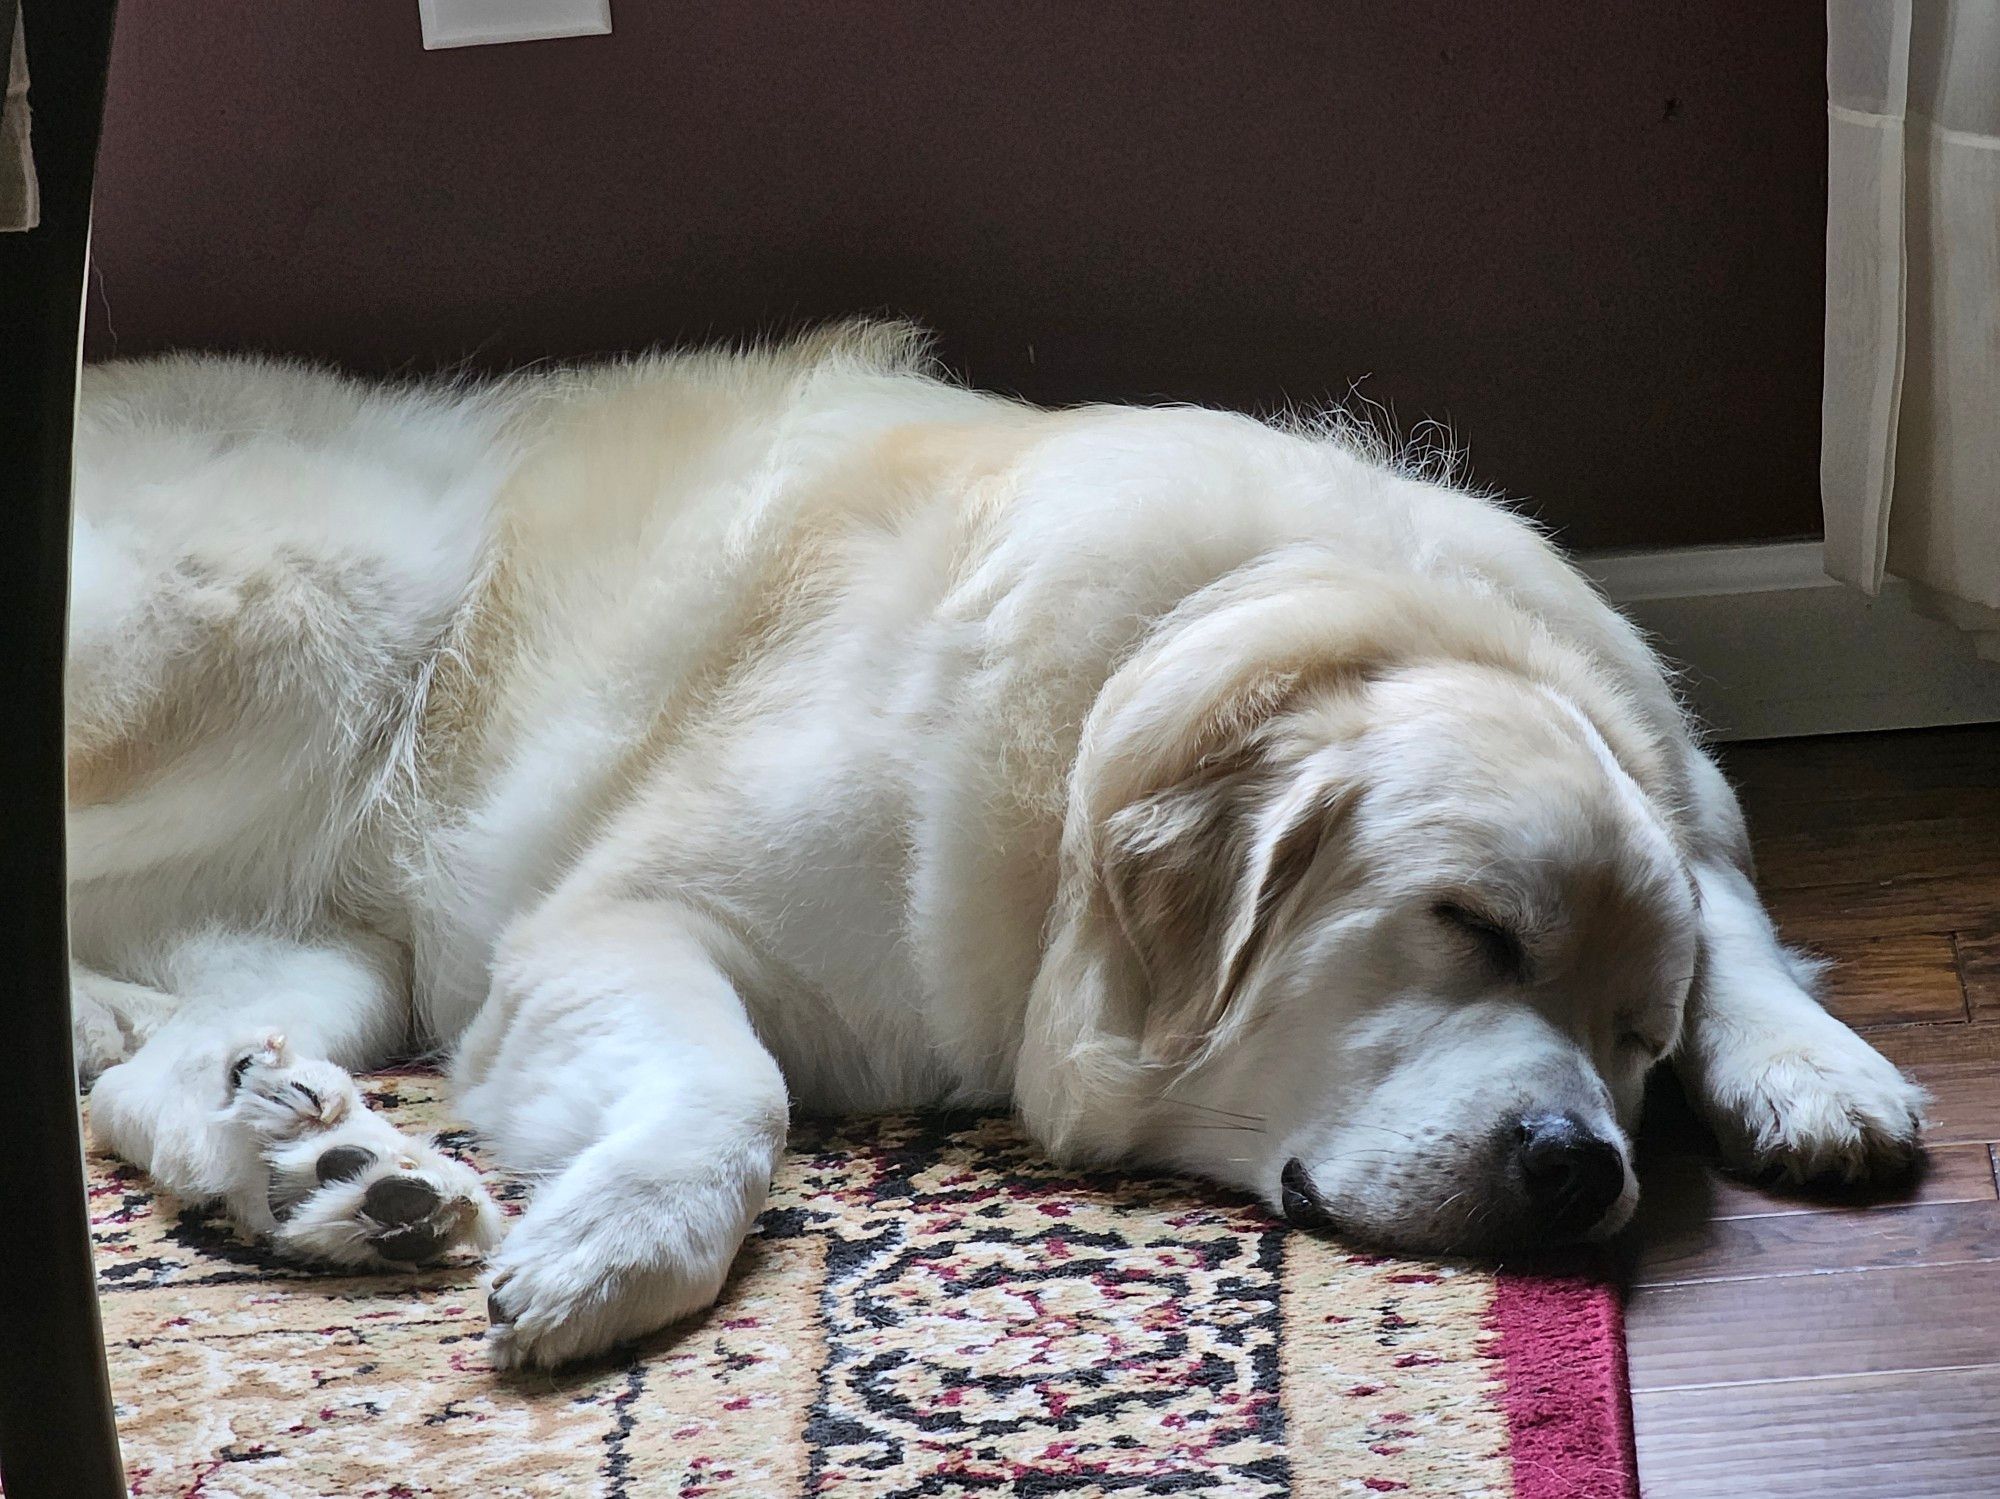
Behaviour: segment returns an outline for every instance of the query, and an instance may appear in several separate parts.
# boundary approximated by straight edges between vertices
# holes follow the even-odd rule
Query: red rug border
[[[1556,1273],[1503,1269],[1497,1274],[1490,1324],[1498,1333],[1496,1355],[1501,1364],[1502,1406],[1507,1419],[1516,1499],[1639,1499],[1622,1294],[1602,1268]]]

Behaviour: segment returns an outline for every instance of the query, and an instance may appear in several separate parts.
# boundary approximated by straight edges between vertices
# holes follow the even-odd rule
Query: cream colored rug
[[[140,1171],[94,1156],[92,1190],[105,1326],[129,1478],[134,1494],[224,1496],[672,1496],[676,1499],[986,1495],[1587,1495],[1631,1492],[1615,1299],[1587,1276],[1519,1281],[1471,1266],[1376,1258],[1286,1228],[1257,1206],[1181,1180],[1067,1174],[1045,1163],[1004,1118],[955,1116],[800,1125],[768,1210],[720,1306],[616,1359],[560,1377],[496,1377],[482,1347],[485,1319],[473,1262],[363,1276],[312,1274],[273,1260],[209,1213],[157,1194]],[[369,1080],[374,1103],[477,1164],[474,1142],[449,1126],[441,1078],[412,1071]],[[511,1213],[525,1195],[517,1184],[489,1177]]]

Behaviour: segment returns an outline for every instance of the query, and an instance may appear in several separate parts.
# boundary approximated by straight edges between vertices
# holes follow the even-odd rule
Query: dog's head
[[[1254,1191],[1292,1218],[1410,1249],[1472,1251],[1566,1240],[1616,1230],[1637,1201],[1630,1142],[1646,1072],[1674,1045],[1696,962],[1696,898],[1681,851],[1676,762],[1592,669],[1500,600],[1354,578],[1334,585],[1282,560],[1192,600],[1107,687],[1086,729],[1066,832],[1063,900],[1033,1005],[1017,1088],[1028,1120],[1061,1152],[1168,1163]]]

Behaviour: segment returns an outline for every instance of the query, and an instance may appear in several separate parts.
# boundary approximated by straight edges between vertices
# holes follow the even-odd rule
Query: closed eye
[[[1433,915],[1472,940],[1486,965],[1496,974],[1517,982],[1525,982],[1529,976],[1529,961],[1524,943],[1516,932],[1488,914],[1454,901],[1442,901],[1433,906]]]
[[[1666,1048],[1648,1036],[1635,1031],[1627,1031],[1620,1036],[1619,1043],[1621,1049],[1642,1053],[1649,1059],[1656,1059],[1664,1053]]]

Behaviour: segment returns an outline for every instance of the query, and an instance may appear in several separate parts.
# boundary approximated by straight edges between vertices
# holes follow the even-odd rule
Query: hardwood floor
[[[1628,1238],[1630,1363],[1641,1481],[1647,1496],[1869,1495],[1897,1499],[2000,1495],[2000,1038],[2000,726],[1732,747],[1724,762],[1743,795],[1760,858],[1760,881],[1785,934],[1833,959],[1827,1003],[1930,1089],[1928,1171],[1914,1184],[1865,1192],[1779,1192],[1729,1178],[1671,1085],[1662,1088],[1641,1141],[1642,1213]]]

